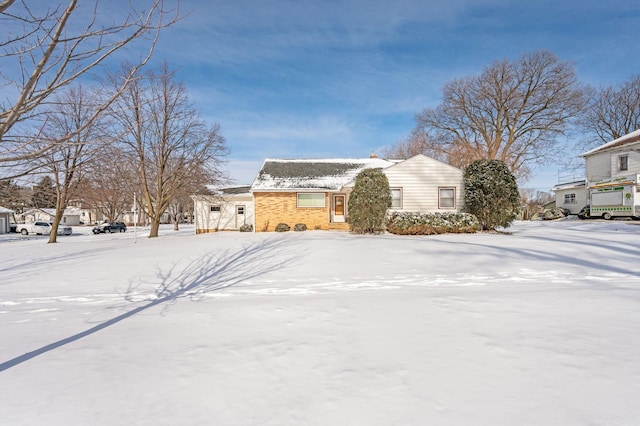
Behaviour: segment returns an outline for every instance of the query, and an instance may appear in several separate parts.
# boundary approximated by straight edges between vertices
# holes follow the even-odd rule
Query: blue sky
[[[638,49],[640,38],[640,2],[633,0],[529,0],[410,0],[406,1],[354,0],[303,1],[287,0],[252,1],[246,0],[182,0],[181,9],[190,15],[161,36],[154,61],[165,60],[178,70],[178,77],[186,83],[191,97],[207,121],[219,123],[231,149],[227,169],[236,183],[251,183],[264,158],[366,157],[402,140],[414,127],[414,115],[422,109],[439,105],[441,87],[452,79],[480,73],[483,67],[498,59],[514,59],[525,53],[540,49],[552,50],[561,60],[572,62],[581,81],[597,86],[617,84],[640,72]],[[521,186],[547,190],[556,183],[558,164],[537,170],[532,179]],[[567,156],[576,155],[567,148]],[[572,138],[567,145],[578,142]]]

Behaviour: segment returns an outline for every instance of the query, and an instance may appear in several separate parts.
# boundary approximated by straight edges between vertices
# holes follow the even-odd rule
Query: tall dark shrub
[[[351,231],[357,233],[373,233],[385,231],[385,217],[387,209],[391,206],[392,200],[388,180],[382,169],[365,169],[356,176],[355,185],[348,202],[349,223]]]
[[[516,180],[504,162],[497,160],[478,160],[466,167],[464,174],[465,196],[464,194],[465,211],[476,216],[483,230],[493,230],[498,227],[508,227],[518,215],[520,203],[520,199]]]

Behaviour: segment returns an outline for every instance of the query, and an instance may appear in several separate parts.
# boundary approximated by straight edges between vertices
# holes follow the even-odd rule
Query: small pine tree
[[[493,230],[499,227],[508,227],[518,215],[520,204],[520,198],[516,180],[504,162],[497,160],[477,160],[465,168],[464,176],[465,196],[464,194],[465,211],[476,216],[483,230]]]
[[[34,208],[55,208],[57,198],[55,185],[52,179],[48,176],[44,176],[39,182],[39,183],[33,186],[32,190],[31,203]]]
[[[348,203],[349,223],[351,231],[357,233],[375,233],[384,231],[385,227],[385,218],[387,209],[391,207],[392,198],[388,180],[382,169],[364,169],[356,178],[354,188],[350,195]]]

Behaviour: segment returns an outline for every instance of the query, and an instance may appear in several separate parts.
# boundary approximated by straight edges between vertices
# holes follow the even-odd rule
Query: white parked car
[[[37,221],[29,224],[17,224],[16,228],[16,232],[20,233],[23,235],[35,234],[38,235],[50,235],[52,227],[52,222]],[[69,226],[58,225],[58,235],[72,235],[72,228]]]

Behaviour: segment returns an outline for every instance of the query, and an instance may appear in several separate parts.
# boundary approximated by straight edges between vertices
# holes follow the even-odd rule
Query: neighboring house
[[[266,159],[251,188],[255,204],[255,231],[271,231],[280,223],[285,223],[292,227],[299,223],[305,224],[308,229],[331,229],[348,230],[348,197],[354,185],[356,176],[363,170],[369,168],[382,168],[388,178],[392,194],[392,211],[443,212],[459,211],[463,204],[463,174],[461,170],[423,155],[418,155],[406,160],[390,161],[376,158],[354,159],[290,160]]]
[[[212,195],[194,195],[191,197],[194,202],[194,221],[197,234],[227,230],[239,230],[242,225],[253,225],[254,219],[254,207],[253,196],[249,190],[250,186],[239,186],[235,187],[223,188],[217,191]]]
[[[19,217],[20,220],[25,223],[32,223],[39,221],[52,222],[55,217],[56,209],[49,208],[41,209],[35,208],[24,212]],[[64,211],[61,223],[62,224],[70,226],[75,226],[80,225],[81,210],[75,207],[69,207]]]
[[[578,213],[582,207],[588,205],[592,216],[610,218],[616,216],[640,216],[640,129],[624,136],[599,146],[580,155],[585,159],[585,179],[571,182],[560,183],[551,189],[555,192],[556,206],[569,209],[572,214]]]
[[[15,211],[2,207],[0,207],[0,234],[3,234],[11,232],[10,223],[10,217],[14,212]]]
[[[555,194],[555,207],[567,209],[572,214],[578,214],[581,209],[587,204],[587,197],[586,182],[582,180],[578,181],[558,184],[553,187],[552,190]]]
[[[604,217],[640,215],[639,177],[640,171],[640,129],[591,150],[581,155],[585,160],[585,167],[587,194],[587,204],[590,204],[591,215]]]

